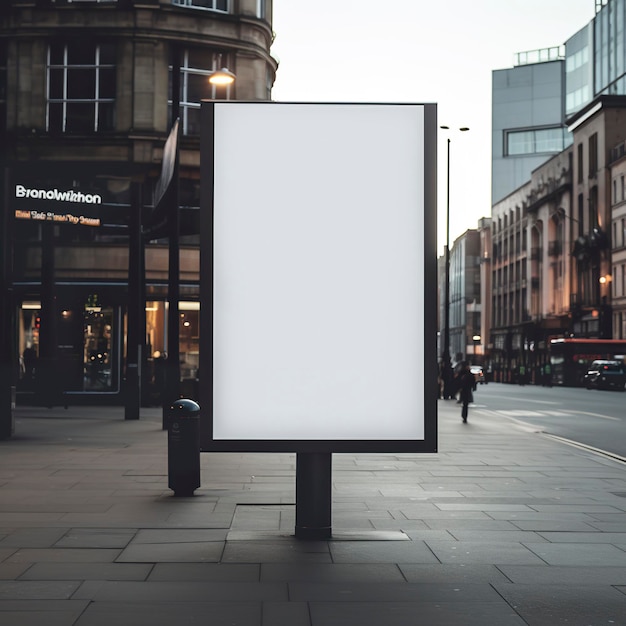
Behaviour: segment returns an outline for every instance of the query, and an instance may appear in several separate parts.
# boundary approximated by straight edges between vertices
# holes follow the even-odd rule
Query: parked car
[[[626,386],[626,368],[623,362],[611,360],[595,360],[583,378],[583,383],[587,389],[611,389],[624,391]]]
[[[484,372],[482,366],[470,364],[470,372],[474,375],[476,382],[481,384],[486,383]]]

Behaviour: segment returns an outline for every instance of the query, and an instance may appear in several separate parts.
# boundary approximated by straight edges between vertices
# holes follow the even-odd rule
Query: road
[[[478,386],[473,398],[475,402],[470,408],[470,420],[473,412],[510,419],[537,429],[545,433],[563,438],[619,456],[626,459],[626,392],[588,390],[583,388],[527,386],[493,383]]]

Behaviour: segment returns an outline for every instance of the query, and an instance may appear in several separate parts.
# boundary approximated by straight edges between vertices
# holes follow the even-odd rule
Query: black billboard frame
[[[423,358],[424,396],[423,414],[424,422],[424,439],[214,439],[213,434],[213,270],[215,167],[215,101],[203,101],[201,115],[201,184],[200,291],[201,306],[200,323],[200,428],[200,448],[204,452],[277,452],[315,454],[350,453],[437,453],[437,348],[436,344],[437,288],[436,244],[437,236],[437,104],[406,103],[406,106],[422,107],[424,118],[424,196],[423,200],[424,254],[424,354]],[[258,106],[305,105],[309,104],[333,106],[358,103],[319,103],[267,102],[253,102]],[[377,105],[403,106],[403,103],[368,103]],[[227,101],[218,105],[228,105]]]

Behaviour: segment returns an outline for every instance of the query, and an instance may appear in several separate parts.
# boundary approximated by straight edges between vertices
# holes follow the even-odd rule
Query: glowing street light
[[[227,86],[233,84],[236,79],[235,74],[226,68],[222,68],[221,70],[217,70],[209,76],[208,82],[213,85],[218,86]]]

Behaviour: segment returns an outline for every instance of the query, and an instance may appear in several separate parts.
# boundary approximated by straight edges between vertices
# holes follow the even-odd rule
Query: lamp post
[[[444,309],[444,343],[442,357],[442,376],[444,384],[443,395],[445,400],[453,397],[452,384],[452,373],[450,349],[450,243],[449,239],[450,229],[450,146],[451,140],[449,136],[447,139],[447,178],[446,201],[446,233],[445,256],[445,286]],[[459,131],[464,132],[468,131],[469,127],[460,127]],[[439,127],[443,130],[450,130],[449,126],[443,125]]]
[[[179,398],[180,388],[180,315],[179,311],[180,289],[180,217],[179,213],[180,193],[179,167],[180,163],[180,138],[182,134],[180,119],[180,100],[181,48],[174,43],[172,50],[172,93],[171,126],[173,130],[177,124],[177,137],[172,179],[173,190],[168,213],[168,234],[169,238],[168,275],[167,353],[166,370],[166,394],[163,399],[163,414],[162,423],[163,429],[167,429],[167,416],[170,404]],[[208,83],[217,86],[228,86],[235,81],[235,74],[225,68],[208,72]]]

